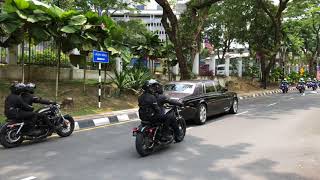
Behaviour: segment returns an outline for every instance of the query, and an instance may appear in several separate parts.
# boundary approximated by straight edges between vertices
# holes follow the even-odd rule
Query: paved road
[[[238,115],[227,115],[212,118],[205,126],[189,126],[186,138],[182,143],[172,145],[159,151],[148,157],[140,158],[134,148],[134,140],[131,136],[131,129],[139,123],[134,122],[75,133],[71,138],[51,138],[45,142],[22,145],[22,147],[7,150],[0,147],[0,180],[67,180],[71,179],[80,180],[105,180],[109,179],[132,180],[140,179],[157,180],[171,179],[184,180],[241,180],[289,180],[320,179],[320,175],[316,172],[320,171],[320,145],[319,141],[320,133],[320,94],[309,92],[302,96],[294,92],[285,95],[279,94],[272,96],[245,100],[240,103],[241,108]]]

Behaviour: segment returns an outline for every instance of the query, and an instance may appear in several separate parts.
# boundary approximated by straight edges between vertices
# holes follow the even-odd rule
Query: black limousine
[[[233,92],[229,92],[226,88],[222,87],[218,82],[211,80],[206,80],[204,81],[187,81],[171,82],[164,85],[164,89],[165,95],[169,96],[172,99],[181,100],[187,107],[181,113],[185,120],[193,120],[195,123],[200,125],[206,123],[207,117],[228,112],[229,113],[236,114],[238,110],[238,99],[237,94]]]

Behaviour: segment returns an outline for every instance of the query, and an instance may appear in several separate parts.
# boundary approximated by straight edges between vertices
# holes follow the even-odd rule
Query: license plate
[[[137,132],[133,132],[133,136],[136,136],[137,134]]]

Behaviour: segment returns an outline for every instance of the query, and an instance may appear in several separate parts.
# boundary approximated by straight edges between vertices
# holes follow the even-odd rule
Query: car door
[[[218,114],[221,110],[220,108],[221,108],[219,104],[221,103],[219,99],[221,99],[216,91],[213,81],[210,81],[205,83],[205,94],[204,98],[207,103],[207,111],[209,116],[212,115]]]
[[[215,82],[214,85],[216,89],[217,93],[219,97],[220,108],[218,109],[220,109],[220,113],[222,113],[227,111],[231,108],[230,107],[231,98],[227,91],[225,91],[225,87],[224,89],[218,82]]]

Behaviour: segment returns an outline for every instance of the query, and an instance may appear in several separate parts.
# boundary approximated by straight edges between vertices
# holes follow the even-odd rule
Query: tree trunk
[[[31,76],[31,72],[30,74],[31,70],[30,68],[31,62],[31,37],[29,34],[29,37],[28,44],[29,42],[28,47],[29,50],[28,55],[28,66],[27,64],[28,70],[28,77],[27,75],[28,78],[27,79],[30,83]]]
[[[175,46],[175,50],[177,59],[179,63],[179,66],[181,75],[180,79],[183,80],[187,80],[191,78],[187,63],[185,57],[183,53],[182,48],[181,46]]]
[[[21,49],[21,53],[22,59],[21,59],[22,73],[22,83],[26,82],[25,81],[25,69],[24,65],[25,67],[24,58],[24,41],[23,39],[21,46],[22,46]]]
[[[89,57],[89,53],[85,52],[84,66],[83,73],[84,71],[83,78],[83,91],[85,94],[86,90],[86,77],[87,63]]]
[[[61,41],[58,41],[58,60],[57,64],[56,79],[56,86],[55,90],[56,90],[55,95],[55,99],[57,102],[58,98],[59,84],[60,76],[60,69],[61,53]]]

